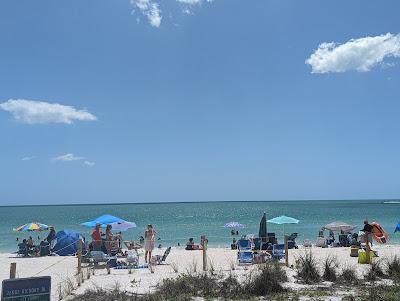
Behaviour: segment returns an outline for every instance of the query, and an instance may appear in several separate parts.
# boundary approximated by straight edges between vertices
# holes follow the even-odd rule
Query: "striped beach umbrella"
[[[29,231],[39,231],[48,230],[49,226],[46,225],[41,223],[36,222],[32,222],[20,226],[14,229],[14,231],[18,232]]]
[[[223,226],[226,228],[241,229],[245,228],[245,226],[244,225],[237,222],[230,222],[228,223],[227,223]]]

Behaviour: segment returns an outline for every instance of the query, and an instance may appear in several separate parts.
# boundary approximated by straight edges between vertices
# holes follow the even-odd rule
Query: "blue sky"
[[[322,1],[167,0],[27,1],[0,1],[0,148],[0,204],[244,200],[400,198],[400,149],[398,116],[400,109],[400,26],[398,1],[337,1],[330,3]]]

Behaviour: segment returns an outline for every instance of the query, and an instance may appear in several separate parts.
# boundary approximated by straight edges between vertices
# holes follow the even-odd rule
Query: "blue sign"
[[[51,276],[46,276],[44,277],[22,278],[2,280],[2,288],[1,301],[51,301]]]

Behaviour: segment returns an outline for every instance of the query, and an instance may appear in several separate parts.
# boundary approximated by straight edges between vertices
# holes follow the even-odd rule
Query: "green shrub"
[[[297,278],[307,284],[311,284],[320,282],[321,281],[321,277],[318,270],[318,266],[316,261],[311,251],[306,251],[305,253],[299,256],[296,260],[295,269],[296,267],[297,274]]]
[[[344,284],[357,284],[359,283],[359,279],[357,277],[357,272],[354,266],[350,266],[343,269],[341,273],[338,277],[338,280]]]
[[[337,279],[337,274],[336,270],[338,267],[337,259],[336,258],[332,256],[328,256],[325,260],[324,265],[324,270],[322,278],[326,281],[328,281],[335,282]]]
[[[282,286],[282,282],[287,282],[287,276],[285,271],[278,262],[268,262],[259,270],[261,271],[249,280],[245,285],[243,289],[245,294],[246,291],[249,295],[259,296],[263,296],[271,293],[275,293],[284,292],[285,290]]]
[[[374,281],[378,279],[379,278],[385,277],[385,275],[382,269],[381,262],[382,261],[377,260],[376,262],[374,259],[371,263],[367,272],[364,276],[365,279],[369,281]]]

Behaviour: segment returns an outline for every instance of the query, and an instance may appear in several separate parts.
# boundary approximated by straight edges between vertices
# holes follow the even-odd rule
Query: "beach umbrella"
[[[98,222],[102,228],[106,228],[108,224],[112,225],[113,229],[119,231],[124,231],[129,229],[130,228],[136,227],[136,224],[133,222],[129,222],[117,217],[110,215],[102,215],[91,221],[81,223],[82,226],[91,227],[95,227]]]
[[[283,215],[282,215],[269,220],[267,222],[275,224],[283,225],[283,232],[285,233],[284,225],[287,224],[296,224],[300,221],[294,218]]]
[[[14,229],[14,231],[20,232],[27,231],[39,231],[48,230],[49,226],[46,225],[41,223],[36,222],[32,222],[20,226]]]
[[[325,229],[332,231],[343,231],[345,232],[353,230],[356,227],[341,221],[334,221],[324,226],[324,230]]]
[[[223,226],[226,228],[241,229],[245,228],[245,225],[241,224],[237,222],[232,221],[232,222],[227,223]]]
[[[394,232],[400,232],[400,222],[399,222],[396,227]]]
[[[131,228],[133,228],[137,227],[135,223],[133,222],[124,221],[120,221],[120,222],[111,223],[112,227],[113,230],[120,231],[125,231]]]
[[[266,242],[267,238],[267,223],[266,214],[264,211],[262,218],[260,222],[259,229],[259,237],[263,239],[261,240],[264,242]]]

